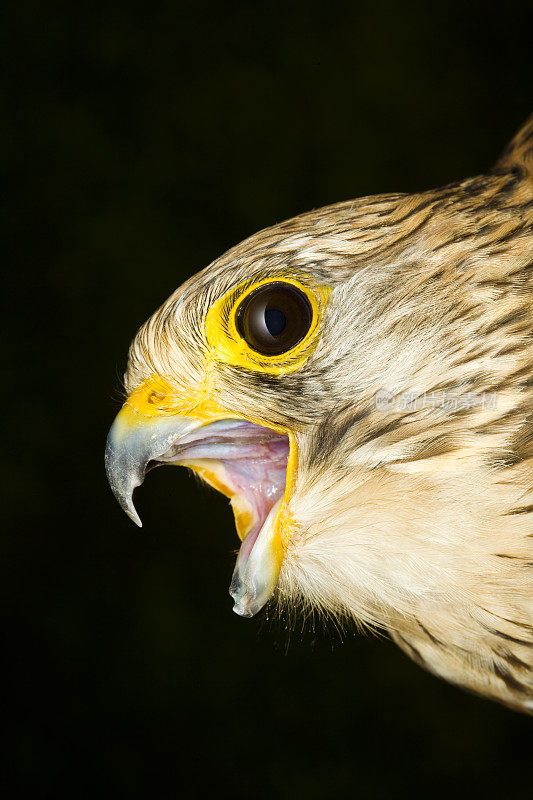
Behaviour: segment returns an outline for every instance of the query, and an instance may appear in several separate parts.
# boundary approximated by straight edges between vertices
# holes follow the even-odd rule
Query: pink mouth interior
[[[223,466],[224,482],[233,492],[244,497],[253,514],[253,524],[241,546],[238,561],[246,561],[270,511],[282,497],[285,490],[289,448],[288,437],[252,423],[238,420],[221,420],[197,429],[183,437],[158,459],[158,463],[174,463],[212,460]]]

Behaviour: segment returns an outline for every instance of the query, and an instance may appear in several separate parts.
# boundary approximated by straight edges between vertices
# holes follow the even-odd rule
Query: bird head
[[[179,288],[140,330],[131,347],[125,380],[128,397],[110,432],[106,454],[108,476],[115,495],[132,520],[141,524],[132,502],[132,493],[153,466],[170,463],[186,465],[230,499],[242,543],[230,589],[238,615],[252,616],[264,606],[279,582],[280,572],[300,521],[294,516],[293,505],[303,490],[302,481],[327,489],[328,467],[336,466],[322,446],[325,416],[333,421],[340,407],[353,408],[362,402],[361,388],[345,360],[359,336],[348,304],[350,292],[344,284],[350,269],[350,239],[338,229],[339,217],[347,210],[339,208],[331,220],[324,214],[309,215],[261,233],[238,246]]]
[[[516,677],[522,663],[529,669],[533,644],[531,574],[517,572],[531,557],[531,451],[531,301],[530,244],[523,230],[531,215],[533,189],[527,171],[516,172],[517,152],[524,164],[524,146],[533,131],[531,124],[491,174],[423,194],[389,194],[342,203],[300,216],[251,236],[181,286],[142,327],[131,346],[125,380],[127,398],[109,433],[105,464],[113,492],[128,515],[140,525],[131,497],[149,469],[164,464],[183,464],[230,499],[241,544],[230,588],[237,614],[253,617],[271,598],[289,609],[300,603],[387,630],[416,661],[454,682],[525,709],[531,697],[531,675]]]

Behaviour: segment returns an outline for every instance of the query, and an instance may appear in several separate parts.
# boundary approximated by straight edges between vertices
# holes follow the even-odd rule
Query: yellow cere
[[[137,416],[152,417],[161,417],[169,415],[178,415],[189,416],[207,423],[228,416],[213,398],[210,385],[207,379],[197,387],[181,393],[171,383],[161,376],[152,376],[149,380],[145,381],[130,394],[123,407],[123,411],[128,413],[131,418],[130,424],[135,424]]]
[[[129,396],[125,404],[144,416],[160,416],[166,413],[176,413],[174,409],[169,403],[169,399],[173,397],[175,391],[170,384],[163,377],[155,376],[149,381],[145,382],[136,388]]]
[[[303,365],[316,344],[320,323],[324,316],[331,288],[303,283],[298,279],[283,275],[277,275],[253,283],[245,282],[235,287],[214,303],[207,313],[205,328],[206,336],[213,358],[234,366],[238,366],[259,372],[277,375],[289,374]],[[305,294],[312,308],[313,318],[310,328],[304,339],[291,350],[278,356],[268,356],[255,352],[238,333],[236,325],[236,313],[240,304],[249,293],[262,286],[278,281],[293,285]]]

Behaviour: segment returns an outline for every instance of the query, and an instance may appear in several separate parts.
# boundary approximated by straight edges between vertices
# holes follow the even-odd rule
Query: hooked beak
[[[126,514],[138,525],[142,524],[133,504],[133,493],[151,468],[166,463],[188,466],[200,474],[203,479],[230,498],[235,516],[237,531],[242,541],[229,592],[235,601],[234,611],[241,616],[253,616],[265,605],[275,589],[284,553],[282,531],[288,482],[287,474],[292,438],[287,434],[244,420],[227,417],[217,409],[208,413],[197,407],[180,414],[175,413],[162,402],[161,383],[150,381],[132,393],[117,416],[109,432],[105,454],[106,473],[113,493]]]
[[[175,416],[164,418],[146,418],[139,414],[132,413],[128,406],[124,406],[117,416],[108,434],[105,453],[106,472],[110,486],[119,504],[125,512],[138,526],[142,528],[142,522],[133,504],[133,490],[142,484],[150,464],[154,462],[168,450],[174,442],[196,428],[200,427],[202,423],[187,417]]]

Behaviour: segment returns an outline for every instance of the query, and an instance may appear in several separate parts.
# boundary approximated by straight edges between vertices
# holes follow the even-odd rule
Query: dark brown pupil
[[[252,349],[264,355],[280,355],[290,350],[304,338],[312,323],[312,309],[306,295],[293,285],[282,282],[275,282],[260,287],[249,294],[242,302],[237,310],[236,319],[237,330]]]

